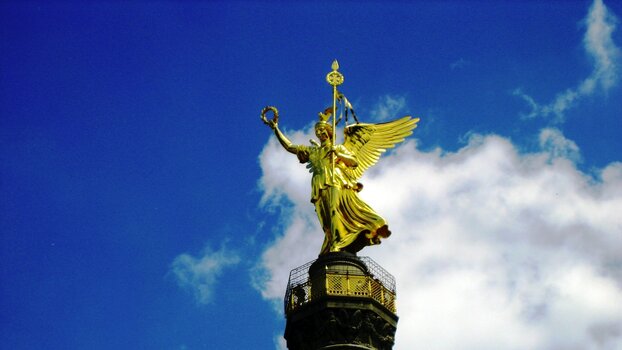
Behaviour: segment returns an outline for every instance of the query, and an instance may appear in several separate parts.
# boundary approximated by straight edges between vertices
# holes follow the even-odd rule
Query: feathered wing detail
[[[360,123],[347,126],[344,130],[344,146],[355,155],[358,166],[347,170],[353,180],[359,179],[366,170],[377,162],[382,153],[388,149],[403,141],[408,136],[412,134],[412,130],[417,127],[419,119],[407,116],[400,119],[388,122],[376,124],[372,124]]]

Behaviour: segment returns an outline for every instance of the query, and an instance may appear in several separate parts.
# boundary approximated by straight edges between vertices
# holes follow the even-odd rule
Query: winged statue
[[[359,193],[363,187],[359,180],[366,170],[376,164],[382,154],[411,135],[419,120],[408,116],[393,121],[377,124],[357,123],[344,127],[344,144],[334,145],[334,131],[329,119],[334,113],[334,107],[319,113],[319,120],[315,125],[315,134],[320,141],[311,140],[311,145],[294,145],[281,131],[278,126],[278,110],[273,107],[266,107],[262,112],[262,119],[274,132],[279,142],[287,151],[296,155],[301,163],[305,163],[312,174],[311,185],[311,201],[314,205],[316,213],[325,236],[320,255],[331,252],[346,251],[355,254],[366,246],[379,244],[382,238],[388,238],[391,234],[387,222],[359,197]],[[265,118],[266,111],[272,111],[274,116],[271,120]]]

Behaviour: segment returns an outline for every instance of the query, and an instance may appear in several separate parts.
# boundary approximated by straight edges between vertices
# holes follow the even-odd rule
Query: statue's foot
[[[384,225],[378,229],[376,230],[377,235],[383,238],[387,238],[391,235],[391,231],[388,229],[388,225]]]

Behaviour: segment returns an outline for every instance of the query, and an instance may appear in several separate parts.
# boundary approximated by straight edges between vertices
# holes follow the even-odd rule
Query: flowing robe
[[[358,193],[362,186],[348,175],[347,164],[342,155],[355,160],[355,156],[343,145],[337,145],[336,150],[337,156],[331,156],[329,145],[320,146],[296,146],[296,151],[299,161],[308,163],[307,166],[312,174],[311,187],[311,201],[315,206],[315,210],[325,235],[324,241],[320,254],[344,250],[355,253],[365,246],[380,243],[380,237],[388,237],[390,233],[386,221],[381,217],[359,197]],[[334,178],[332,168],[332,157],[335,157]]]

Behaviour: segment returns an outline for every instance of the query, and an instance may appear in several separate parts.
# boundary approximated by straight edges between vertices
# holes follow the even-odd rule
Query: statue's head
[[[321,140],[319,141],[331,140],[333,135],[333,131],[332,126],[330,123],[324,121],[320,121],[315,124],[315,132],[316,136]]]
[[[318,117],[319,115],[319,121],[315,125],[315,133],[318,138],[322,141],[328,140],[332,139],[333,133],[333,129],[330,120],[330,118],[333,113],[333,108],[329,107],[322,112],[319,112]]]

